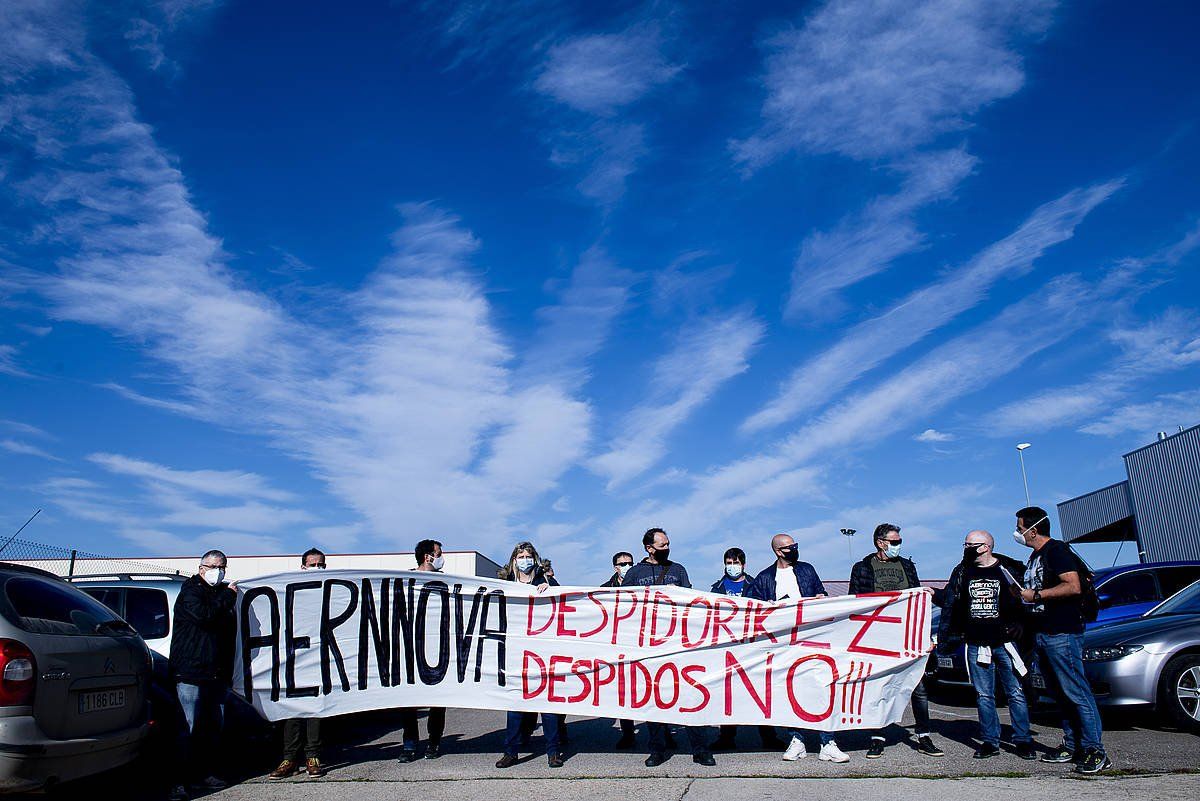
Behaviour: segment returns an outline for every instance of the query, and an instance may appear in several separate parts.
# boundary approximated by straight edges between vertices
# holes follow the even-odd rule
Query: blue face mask
[[[901,545],[889,545],[886,550],[886,553],[889,558],[899,558],[901,551]]]
[[[725,571],[728,577],[735,580],[741,577],[743,573],[743,567],[738,564],[727,564],[725,567]]]
[[[515,561],[517,569],[524,574],[533,571],[534,561],[531,557],[518,557]]]

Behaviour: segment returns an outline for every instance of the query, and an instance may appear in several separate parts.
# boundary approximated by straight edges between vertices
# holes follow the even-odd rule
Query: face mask
[[[528,573],[532,571],[534,564],[534,560],[530,557],[518,557],[516,560],[516,565],[519,571],[523,573]]]
[[[432,561],[431,565],[434,570],[441,570],[444,565],[444,557],[440,556],[436,556]]]
[[[211,586],[215,586],[224,580],[225,572],[224,568],[207,568],[202,576],[205,582]]]
[[[962,561],[965,563],[972,563],[983,553],[974,546],[965,546],[963,550],[963,557]]]
[[[900,556],[901,549],[901,545],[888,545],[885,551],[886,555],[890,558],[896,558]]]
[[[1026,547],[1032,547],[1028,542],[1027,544],[1025,537],[1019,529],[1014,529],[1013,536],[1015,542]],[[1034,529],[1043,521],[1047,520],[1047,517],[1043,517],[1036,522],[1031,526],[1027,528],[1027,531]]]
[[[621,564],[623,565],[617,566],[616,571],[621,579],[625,579],[624,578],[632,566],[633,565],[629,565]]]
[[[794,545],[781,549],[784,560],[789,564],[795,564],[798,560],[798,547]]]
[[[669,561],[669,555],[671,549],[667,548],[656,550],[656,558],[659,564],[663,564]]]
[[[729,578],[736,579],[740,577],[743,573],[743,569],[741,565],[737,564],[727,564],[725,567],[725,571]]]

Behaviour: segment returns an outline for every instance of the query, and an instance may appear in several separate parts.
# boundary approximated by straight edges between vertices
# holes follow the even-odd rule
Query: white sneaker
[[[850,757],[839,748],[835,742],[830,742],[822,745],[819,755],[820,760],[838,763],[844,763],[849,761]]]
[[[782,757],[783,761],[794,761],[805,758],[808,755],[804,741],[799,737],[793,736],[789,744]]]

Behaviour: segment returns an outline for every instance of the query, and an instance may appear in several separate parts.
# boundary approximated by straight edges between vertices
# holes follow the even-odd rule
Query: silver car
[[[37,569],[0,563],[0,791],[30,790],[95,774],[134,760],[147,733],[146,695],[151,671],[151,653],[137,633],[109,609],[56,576]]]
[[[1098,703],[1109,706],[1128,706],[1149,705],[1167,716],[1181,728],[1200,734],[1200,582],[1196,582],[1176,594],[1139,618],[1086,631],[1084,642],[1085,669]]]

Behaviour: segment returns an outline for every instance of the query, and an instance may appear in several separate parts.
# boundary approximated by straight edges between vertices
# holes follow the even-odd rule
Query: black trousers
[[[300,761],[301,757],[308,758],[320,758],[322,744],[321,739],[321,718],[311,718],[303,719],[297,718],[285,721],[283,728],[284,749],[283,758]]]
[[[649,753],[664,753],[667,749],[667,743],[668,725],[662,723],[646,722],[649,738]],[[694,726],[684,727],[688,737],[690,749],[693,755],[701,755],[709,752],[708,744],[704,727]]]
[[[761,741],[765,745],[776,742],[778,738],[773,727],[770,726],[760,725],[757,728]],[[734,742],[737,730],[737,725],[724,725],[719,728],[719,738],[723,741]]]
[[[445,708],[430,707],[427,718],[428,744],[435,746],[439,745],[445,729]],[[416,708],[402,708],[401,713],[401,719],[403,727],[403,739],[405,744],[416,744],[420,740]]]

